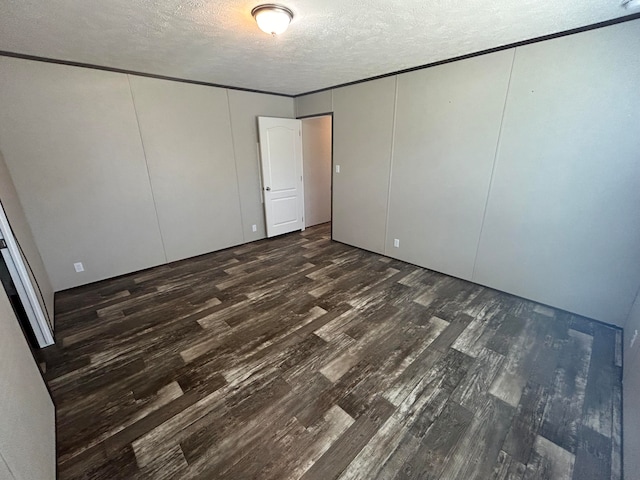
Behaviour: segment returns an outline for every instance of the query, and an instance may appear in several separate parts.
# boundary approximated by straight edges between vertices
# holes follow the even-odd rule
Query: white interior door
[[[301,128],[301,120],[267,117],[258,117],[260,147],[264,201],[267,236],[270,237],[298,230],[304,230],[304,207],[303,166]]]

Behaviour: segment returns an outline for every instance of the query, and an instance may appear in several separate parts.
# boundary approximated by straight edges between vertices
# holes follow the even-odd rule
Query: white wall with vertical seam
[[[341,173],[334,173],[334,239],[387,255],[615,325],[623,326],[640,283],[640,188],[639,135],[635,134],[640,123],[640,95],[636,79],[640,77],[638,20],[615,25],[399,75],[397,100],[391,100],[394,76],[333,90],[334,132],[334,164],[343,164]],[[307,107],[314,104],[301,97],[295,100],[306,114],[321,113]],[[393,239],[400,239],[400,248],[393,247]]]
[[[124,74],[3,57],[0,61],[0,146],[55,292],[264,237],[264,220],[258,178],[256,115],[294,117],[293,98],[231,91],[220,88],[132,76]],[[76,274],[72,264],[82,262],[86,271]]]

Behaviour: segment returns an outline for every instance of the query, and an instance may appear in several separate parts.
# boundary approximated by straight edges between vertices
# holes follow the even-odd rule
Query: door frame
[[[326,113],[321,113],[302,116],[297,116],[296,119],[302,120],[311,118],[329,116],[331,117],[331,196],[331,203],[330,205],[331,215],[330,237],[333,241],[333,217],[334,209],[333,205],[334,189],[334,176],[335,172],[334,159],[334,112],[324,112]]]
[[[2,249],[2,253],[23,306],[34,334],[41,348],[51,345],[55,343],[51,327],[38,299],[36,292],[22,257],[20,246],[14,235],[9,221],[5,213],[4,208],[0,201],[0,238],[3,238],[7,245],[7,249]]]

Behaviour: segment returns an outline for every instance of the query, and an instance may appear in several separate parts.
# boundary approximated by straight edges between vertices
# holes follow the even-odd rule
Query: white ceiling
[[[635,13],[620,7],[620,0],[465,0],[278,0],[294,12],[295,17],[288,31],[278,37],[270,37],[259,30],[250,14],[258,0],[5,0],[0,2],[0,50],[226,85],[289,94],[298,94],[437,61],[587,25]]]

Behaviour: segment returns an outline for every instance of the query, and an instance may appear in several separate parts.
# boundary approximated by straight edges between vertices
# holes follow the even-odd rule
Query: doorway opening
[[[302,122],[302,131],[304,178],[304,199],[305,221],[306,227],[330,223],[332,219],[332,181],[333,159],[333,117],[331,113],[299,118]]]

